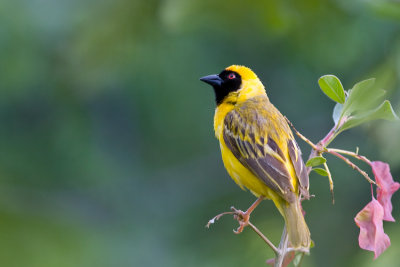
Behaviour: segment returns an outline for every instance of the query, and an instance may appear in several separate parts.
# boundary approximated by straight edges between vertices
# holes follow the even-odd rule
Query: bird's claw
[[[225,215],[232,214],[234,219],[238,221],[239,225],[239,227],[235,230],[232,231],[236,234],[240,234],[243,231],[245,227],[249,225],[250,213],[251,212],[244,212],[241,210],[239,210],[232,206],[230,212],[224,212],[214,217],[207,223],[206,228],[209,228],[211,224],[215,223],[218,220],[223,216]]]
[[[235,230],[232,231],[236,234],[240,234],[244,229],[244,227],[248,226],[250,217],[250,214],[247,213],[237,209],[233,207],[231,207],[231,209],[234,213],[234,219],[238,221],[239,225],[239,227]]]

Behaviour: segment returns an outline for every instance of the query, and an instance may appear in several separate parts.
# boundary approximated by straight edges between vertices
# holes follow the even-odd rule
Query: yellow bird
[[[284,218],[286,224],[289,241],[293,249],[309,249],[311,241],[309,230],[303,216],[300,201],[301,197],[309,198],[309,180],[307,171],[301,156],[301,152],[295,140],[292,132],[285,118],[269,100],[264,87],[260,80],[252,70],[243,66],[233,65],[228,67],[219,74],[202,77],[200,80],[213,86],[217,105],[214,118],[214,128],[216,137],[219,141],[224,166],[231,177],[242,189],[247,188],[259,199],[245,212],[238,211],[241,217],[240,226],[235,233],[240,233],[248,223],[250,214],[259,203],[265,198],[272,200]]]

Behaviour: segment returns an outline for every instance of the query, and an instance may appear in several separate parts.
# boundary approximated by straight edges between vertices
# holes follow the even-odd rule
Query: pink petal
[[[282,267],[286,267],[287,266],[292,262],[295,257],[295,253],[296,252],[292,251],[288,253],[287,253],[283,261],[282,266]],[[273,266],[274,266],[275,262],[275,260],[273,257],[272,259],[268,259],[266,262],[266,264]]]
[[[392,207],[391,198],[394,193],[400,188],[400,184],[398,182],[394,182],[391,174],[389,164],[379,161],[371,162],[372,170],[374,174],[376,182],[379,186],[377,189],[377,198],[379,202],[384,208],[384,214],[383,219],[387,221],[395,221],[392,215]]]
[[[359,242],[359,246],[363,249],[373,251],[375,256],[374,259],[375,259],[384,251],[390,246],[390,238],[384,233],[383,224],[384,209],[380,204],[374,197],[371,202],[360,211],[355,218],[356,225],[360,227]]]

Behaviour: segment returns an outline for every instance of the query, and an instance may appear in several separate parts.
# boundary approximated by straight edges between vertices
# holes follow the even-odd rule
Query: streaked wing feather
[[[302,194],[305,198],[309,198],[309,178],[306,167],[303,160],[301,156],[301,151],[298,145],[294,139],[288,141],[288,145],[289,155],[295,170],[297,177],[298,177],[300,190]]]
[[[243,165],[249,169],[271,189],[290,202],[295,200],[295,195],[293,186],[291,183],[291,177],[286,165],[286,159],[282,151],[274,140],[257,131],[261,131],[259,127],[249,127],[252,117],[246,117],[246,125],[243,124],[244,120],[236,109],[226,115],[223,134],[224,142],[234,155]],[[238,134],[237,129],[240,129],[242,135]],[[265,136],[261,138],[256,138],[256,136]],[[263,143],[266,138],[267,143]]]
[[[274,151],[283,159],[285,158],[285,157],[282,151],[274,140],[270,137],[268,137],[268,141],[267,143],[270,148]]]

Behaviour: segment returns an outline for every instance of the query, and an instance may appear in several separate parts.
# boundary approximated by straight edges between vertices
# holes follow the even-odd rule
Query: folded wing
[[[286,132],[291,130],[287,125],[283,117],[280,113],[272,113],[268,110],[248,106],[235,109],[228,113],[225,119],[224,124],[223,138],[226,145],[237,159],[271,189],[277,193],[288,202],[293,202],[296,198],[296,194],[288,167],[293,166],[300,189],[301,193],[308,197],[308,175],[297,144],[293,138],[291,133]],[[283,122],[283,129],[278,129],[282,124],[276,124],[276,116],[280,116]],[[282,148],[282,144],[287,147]],[[275,117],[275,122],[272,118]]]

